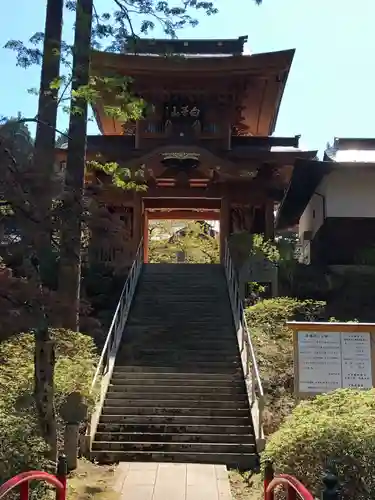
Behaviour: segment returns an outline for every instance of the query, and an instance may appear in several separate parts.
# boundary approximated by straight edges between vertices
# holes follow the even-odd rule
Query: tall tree
[[[83,199],[84,177],[86,162],[86,137],[87,115],[87,100],[82,96],[78,99],[72,99],[70,115],[67,161],[65,175],[65,185],[63,199],[63,213],[60,240],[60,264],[59,287],[61,294],[65,297],[70,298],[71,304],[71,311],[65,319],[64,326],[74,331],[79,331],[80,288],[81,278],[81,242],[83,207]],[[73,57],[72,91],[73,97],[82,87],[89,85],[89,74],[91,39],[93,0],[77,0],[74,48]]]
[[[51,227],[50,223],[51,197],[51,184],[55,159],[55,140],[58,106],[57,96],[58,90],[51,84],[59,78],[63,7],[63,0],[48,0],[47,5],[41,77],[34,156],[34,174],[41,176],[42,182],[35,182],[35,199],[43,200],[36,218],[40,223],[45,219],[44,225],[46,232],[35,231],[36,268],[40,269],[42,281],[44,273],[45,249],[50,250]],[[35,329],[35,374],[34,391],[39,423],[41,428],[42,435],[49,446],[51,460],[56,461],[57,457],[57,431],[54,401],[54,386],[55,346],[48,327],[48,319],[46,311],[42,307],[39,327]],[[42,282],[40,288],[41,299],[43,299]]]

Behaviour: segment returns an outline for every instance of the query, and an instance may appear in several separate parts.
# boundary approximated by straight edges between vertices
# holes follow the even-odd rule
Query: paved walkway
[[[164,463],[136,463],[120,463],[117,472],[116,490],[121,492],[121,500],[232,500],[227,470],[225,466],[219,465],[184,464]]]

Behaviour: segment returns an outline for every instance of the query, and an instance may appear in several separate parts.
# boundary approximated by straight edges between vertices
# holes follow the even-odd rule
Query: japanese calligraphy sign
[[[172,103],[165,106],[165,118],[171,120],[175,119],[179,119],[200,120],[201,116],[201,109],[197,105],[189,104],[184,104]]]
[[[347,323],[309,323],[291,322],[287,324],[294,330],[294,358],[295,392],[300,397],[307,397],[341,388],[350,388],[362,390],[369,389],[375,386],[375,324]]]

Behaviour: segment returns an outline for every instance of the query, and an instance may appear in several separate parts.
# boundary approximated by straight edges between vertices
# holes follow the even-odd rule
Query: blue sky
[[[374,91],[375,71],[375,0],[367,0],[264,0],[263,6],[258,7],[250,0],[216,0],[221,13],[212,17],[201,17],[199,27],[185,29],[179,37],[194,38],[226,38],[249,35],[249,48],[253,53],[296,48],[296,54],[284,95],[275,134],[289,136],[302,133],[302,146],[323,151],[327,141],[335,136],[358,137],[375,137],[375,95]],[[15,54],[2,48],[8,39],[27,39],[33,32],[44,30],[45,0],[13,0],[2,5],[0,40],[0,115],[12,116],[21,111],[24,116],[34,116],[36,109],[36,98],[26,93],[26,89],[38,85],[40,70],[36,68],[25,70],[15,67]],[[96,5],[104,10],[111,8],[111,0],[96,0]],[[65,129],[67,122],[67,117],[61,114],[58,127]],[[72,32],[69,18],[64,28],[67,36]],[[96,133],[97,129],[94,123],[89,123],[89,133]]]

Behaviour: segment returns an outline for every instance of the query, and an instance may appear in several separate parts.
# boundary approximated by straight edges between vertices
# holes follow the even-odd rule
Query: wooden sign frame
[[[299,392],[299,359],[298,332],[313,332],[338,333],[370,333],[370,351],[372,378],[372,386],[375,387],[375,323],[352,323],[330,322],[303,322],[294,321],[290,322],[287,322],[287,326],[293,330],[294,371],[294,394],[300,399],[310,398],[322,393],[323,392]]]

